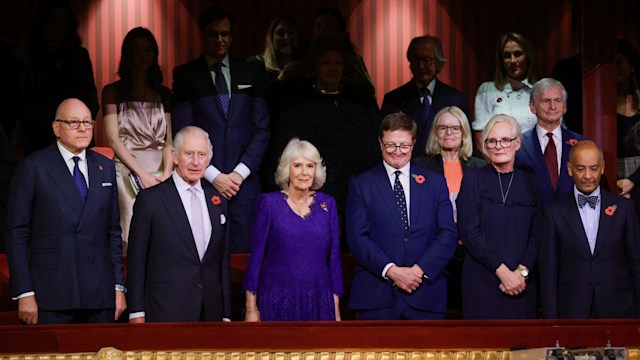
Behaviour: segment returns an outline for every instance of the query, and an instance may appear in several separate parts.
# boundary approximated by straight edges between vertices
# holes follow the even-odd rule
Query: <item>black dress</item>
[[[463,315],[465,319],[519,319],[536,317],[536,285],[534,277],[530,275],[526,290],[518,296],[505,295],[499,288],[500,282],[494,271],[503,263],[513,271],[520,263],[533,271],[536,260],[536,232],[541,215],[538,191],[530,174],[520,169],[504,174],[499,174],[491,164],[474,171],[467,171],[463,177],[460,194],[457,199],[459,234],[466,252],[463,265],[462,282]],[[506,199],[503,204],[503,194],[508,192]],[[499,176],[502,183],[502,192],[500,187]]]

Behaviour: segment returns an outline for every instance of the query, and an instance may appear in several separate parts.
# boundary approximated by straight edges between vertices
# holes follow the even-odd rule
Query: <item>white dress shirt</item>
[[[561,163],[562,159],[562,131],[561,126],[557,126],[551,133],[555,144],[557,157],[558,170],[558,174],[560,174]],[[536,132],[538,137],[541,148],[543,155],[550,138],[547,135],[548,131],[539,126],[535,126]]]
[[[87,184],[87,188],[89,188],[89,184],[88,169],[86,158],[86,149],[82,150],[81,154],[74,154],[68,150],[57,140],[57,145],[60,152],[69,170],[71,175],[73,176],[73,172],[75,167],[75,163],[73,159],[76,156],[80,158],[78,165],[80,171],[83,175]]]
[[[394,187],[396,175],[395,176],[395,171],[400,170],[399,180],[403,188],[405,196],[407,210],[407,214],[408,218],[407,220],[410,226],[410,180],[411,176],[410,171],[410,163],[407,163],[403,168],[397,169],[389,165],[383,161],[383,164],[388,176],[392,192]],[[396,263],[388,263],[383,269],[381,276],[387,280],[386,272]]]
[[[589,196],[596,196],[599,198],[594,209],[587,203],[581,208],[577,205],[585,233],[587,237],[590,249],[592,254],[594,253],[599,225],[599,220],[601,205],[601,200],[600,189],[598,186]],[[587,195],[580,192],[574,185],[574,197],[577,204],[578,204],[578,194]]]
[[[228,53],[223,60],[221,64],[225,65],[221,67],[221,71],[225,79],[227,87],[229,90],[229,100],[232,96],[232,92],[229,88],[231,83],[230,62]],[[213,183],[214,179],[222,172],[213,165],[209,165],[205,172],[204,178],[211,183]],[[244,180],[251,174],[251,170],[243,163],[241,162],[236,165],[233,171],[237,172]],[[207,64],[214,64],[215,60],[211,57],[205,56]],[[210,73],[215,86],[215,71],[212,69],[210,69]]]

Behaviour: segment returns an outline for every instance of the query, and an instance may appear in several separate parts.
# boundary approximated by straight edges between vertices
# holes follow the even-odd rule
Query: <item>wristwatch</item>
[[[116,284],[115,287],[115,291],[121,292],[125,294],[127,293],[127,290],[125,286],[118,284]]]
[[[519,265],[517,268],[520,274],[523,278],[528,279],[529,273],[529,272],[528,268],[523,265]]]

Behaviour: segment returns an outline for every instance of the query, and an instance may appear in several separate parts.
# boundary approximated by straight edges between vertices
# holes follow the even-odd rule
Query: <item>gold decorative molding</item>
[[[122,351],[108,346],[95,353],[53,354],[28,354],[0,355],[0,360],[510,360],[510,351],[505,349],[450,350],[355,350],[351,351],[339,350],[328,351],[298,350],[279,351],[275,350],[263,351],[130,351]],[[639,360],[639,349],[627,349],[627,360]]]

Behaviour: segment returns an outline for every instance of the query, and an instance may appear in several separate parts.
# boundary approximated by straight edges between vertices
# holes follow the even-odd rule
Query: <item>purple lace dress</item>
[[[337,211],[334,197],[316,191],[310,214],[304,220],[290,208],[286,200],[286,195],[279,191],[261,195],[256,202],[256,221],[243,289],[256,293],[261,321],[335,320],[335,315],[333,294],[342,295],[343,291]]]

